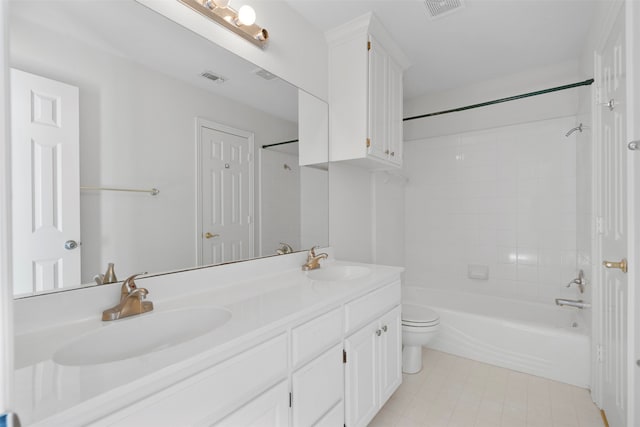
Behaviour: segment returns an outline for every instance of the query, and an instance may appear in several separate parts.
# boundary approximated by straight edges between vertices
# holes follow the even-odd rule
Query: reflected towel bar
[[[160,191],[156,188],[148,189],[133,189],[119,188],[103,187],[99,187],[81,186],[80,189],[90,191],[113,191],[130,192],[134,192],[149,193],[153,196],[158,195]]]

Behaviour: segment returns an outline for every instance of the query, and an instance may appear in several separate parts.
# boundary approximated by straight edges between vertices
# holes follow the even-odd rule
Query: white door
[[[199,203],[200,217],[198,233],[199,265],[215,264],[240,260],[253,257],[253,240],[254,236],[253,213],[253,138],[252,134],[210,122],[199,120],[198,128],[200,180]]]
[[[389,112],[389,155],[388,159],[395,164],[401,166],[403,157],[402,148],[403,150],[403,123],[402,119],[403,113],[403,71],[390,57],[389,62],[389,88],[388,92]]]
[[[13,69],[11,73],[12,207],[13,273],[15,295],[28,294],[80,284],[80,253],[79,162],[79,95],[78,88],[59,82]]]
[[[625,39],[624,13],[620,13],[604,48],[597,62],[596,74],[598,97],[599,134],[596,139],[596,158],[599,162],[598,184],[599,188],[598,206],[599,226],[599,251],[604,263],[610,263],[599,267],[600,301],[598,302],[602,351],[602,363],[600,375],[602,383],[602,405],[611,427],[626,427],[627,397],[627,311],[628,289],[627,276],[618,263],[627,259],[627,209],[626,176],[627,165],[626,128],[626,106]]]
[[[379,340],[380,344],[379,370],[380,374],[380,405],[383,405],[400,385],[402,381],[402,342],[401,319],[401,308],[398,306],[382,317],[380,321],[380,329],[382,333]]]
[[[387,124],[388,116],[388,87],[387,83],[388,63],[389,57],[376,40],[370,37],[368,87],[369,95],[368,104],[368,117],[369,139],[370,144],[368,153],[372,156],[383,159],[388,159],[388,128]]]
[[[630,80],[627,84],[628,92],[627,100],[630,107],[627,112],[629,118],[627,122],[628,140],[640,141],[640,2],[625,2],[625,9],[627,26],[626,31],[627,52],[631,55],[627,57],[627,75]],[[632,425],[638,425],[640,421],[640,276],[638,266],[634,263],[630,268],[629,284],[630,288],[630,314],[629,318],[630,358],[628,362],[631,372],[629,376],[632,382],[630,386],[630,409],[628,423]],[[629,199],[630,236],[631,240],[630,245],[629,259],[638,259],[640,248],[640,222],[632,220],[640,215],[640,150],[629,151],[628,187]]]
[[[379,322],[375,321],[349,337],[345,341],[346,360],[345,369],[345,422],[347,427],[365,427],[375,415],[379,407],[378,400],[378,338],[376,334]]]

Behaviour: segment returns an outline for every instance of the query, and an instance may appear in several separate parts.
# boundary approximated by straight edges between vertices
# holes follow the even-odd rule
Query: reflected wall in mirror
[[[158,273],[276,254],[283,241],[295,250],[328,244],[328,182],[326,141],[316,142],[323,130],[310,130],[327,119],[316,117],[312,125],[298,126],[298,115],[306,117],[319,109],[326,116],[326,104],[301,91],[298,106],[298,89],[131,0],[89,2],[13,0],[10,9],[10,62],[12,69],[12,140],[14,296],[18,297],[95,284],[111,262],[119,279],[138,272]],[[286,153],[261,146],[299,139]],[[98,190],[93,187],[140,190],[158,189],[160,193]]]

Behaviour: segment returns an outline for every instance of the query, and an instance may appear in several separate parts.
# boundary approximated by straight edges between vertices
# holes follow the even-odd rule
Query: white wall
[[[373,206],[373,262],[386,265],[405,266],[405,191],[406,179],[397,171],[390,172],[376,172],[371,175]]]
[[[407,284],[506,296],[552,304],[555,297],[576,297],[576,290],[563,287],[575,275],[576,253],[576,165],[575,136],[566,139],[565,133],[575,125],[575,116],[530,123],[414,141],[405,145],[405,172],[410,179],[406,187],[406,277]],[[467,279],[467,268],[470,263],[489,266],[489,281]]]
[[[257,255],[263,256],[274,255],[282,242],[289,244],[296,251],[301,250],[300,241],[300,219],[301,203],[300,199],[301,177],[297,155],[290,154],[266,149],[260,149],[260,186],[261,190],[260,213],[261,228],[260,251]]]
[[[140,271],[162,271],[193,266],[196,262],[195,117],[200,116],[222,124],[255,133],[255,146],[290,139],[297,134],[297,125],[194,87],[116,56],[97,51],[79,42],[25,23],[12,28],[11,64],[17,68],[80,87],[80,131],[81,185],[138,188],[160,188],[160,194],[155,197],[142,194],[81,192],[83,282],[91,281],[91,277],[105,269],[107,262],[115,262],[118,277]]]
[[[307,249],[317,245],[323,247],[329,245],[329,179],[328,170],[312,167],[300,167],[300,193],[301,213],[300,217],[301,237],[301,249]]]
[[[361,262],[372,262],[373,257],[372,248],[372,210],[373,206],[371,192],[370,171],[341,162],[332,162],[329,167],[329,192],[330,196],[329,209],[329,231],[330,245],[335,248],[336,258]]]
[[[589,89],[581,87],[470,110],[404,122],[404,137],[405,141],[472,131],[572,115],[576,113],[578,106],[578,98],[581,92]],[[406,99],[404,103],[404,118],[451,109],[517,95],[586,80],[591,77],[591,73],[585,74],[580,72],[580,63],[576,61],[563,63],[531,70],[447,91]]]
[[[327,89],[328,73],[327,62],[328,52],[323,33],[311,25],[293,9],[284,2],[260,1],[252,3],[257,15],[257,24],[269,30],[270,38],[267,47],[263,50],[221,26],[176,1],[168,0],[136,0],[140,3],[155,10],[217,44],[242,57],[323,100],[327,100]]]

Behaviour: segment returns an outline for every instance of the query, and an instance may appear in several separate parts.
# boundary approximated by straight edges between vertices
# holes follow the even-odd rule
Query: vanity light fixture
[[[248,40],[260,48],[264,48],[267,42],[269,36],[267,30],[255,24],[256,14],[253,8],[248,5],[244,5],[237,11],[229,6],[230,0],[178,0],[178,1],[194,10]]]

